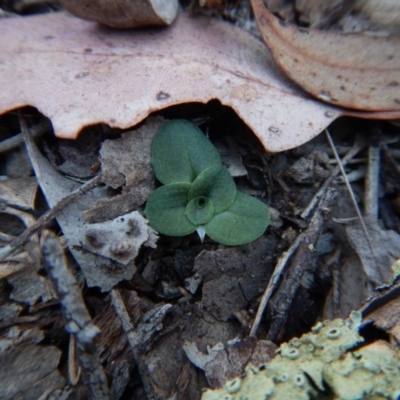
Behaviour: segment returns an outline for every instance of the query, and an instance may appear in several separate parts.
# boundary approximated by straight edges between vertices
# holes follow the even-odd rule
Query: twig
[[[330,145],[339,167],[350,196],[352,202],[359,220],[370,250],[374,260],[376,267],[376,271],[381,271],[377,267],[376,257],[372,246],[372,242],[366,226],[355,198],[354,193],[348,180],[342,164],[339,156],[336,150],[335,146],[328,130],[326,128],[325,131],[326,137]]]
[[[325,268],[329,268],[332,272],[332,289],[331,289],[333,304],[333,308],[332,312],[334,317],[339,317],[341,293],[340,290],[340,269],[339,262],[341,251],[339,246],[337,246],[335,251],[329,258],[326,263]]]
[[[138,367],[139,371],[146,394],[149,399],[157,399],[161,398],[152,384],[152,375],[147,363],[143,356],[149,349],[152,341],[163,328],[163,319],[168,310],[172,307],[170,304],[164,304],[151,310],[143,316],[136,329],[134,328],[122,298],[118,290],[113,288],[110,293],[113,306],[121,322],[123,330],[127,336],[135,361]]]
[[[315,195],[307,207],[302,213],[301,216],[303,219],[307,219],[317,204],[324,195],[328,187],[329,187],[333,180],[341,171],[338,165],[332,172],[330,176],[325,181]],[[356,155],[365,147],[364,141],[357,140],[357,137],[355,142],[351,148],[342,159],[342,165],[344,166]]]
[[[133,351],[137,345],[134,333],[134,327],[129,316],[122,298],[118,290],[113,288],[110,293],[111,301],[116,313],[120,320],[123,329],[128,339],[128,343]]]
[[[84,184],[59,201],[56,205],[45,213],[33,224],[20,235],[12,240],[9,244],[0,249],[0,261],[4,260],[9,255],[19,247],[25,244],[34,233],[43,228],[61,212],[66,207],[93,189],[100,184],[102,179],[101,175],[98,175]],[[29,146],[28,141],[29,143],[29,132],[25,120],[21,114],[20,115],[21,130],[25,136],[27,147]]]
[[[314,214],[306,231],[304,239],[298,248],[289,266],[286,279],[282,283],[279,290],[271,300],[271,305],[274,312],[270,329],[266,339],[273,341],[280,341],[282,328],[286,322],[290,307],[295,296],[300,286],[302,277],[306,269],[312,272],[309,266],[312,254],[312,250],[315,246],[317,242],[326,217],[326,213],[330,208],[332,202],[336,196],[335,190],[330,187],[320,202],[317,209]]]
[[[34,234],[39,230],[45,228],[47,224],[53,220],[63,209],[93,189],[101,183],[101,175],[99,175],[78,188],[69,195],[65,197],[52,208],[45,213],[33,224],[20,235],[12,240],[9,244],[0,249],[0,261],[2,261],[9,255],[19,247],[25,244],[29,240],[30,236]]]
[[[68,269],[66,259],[61,245],[56,235],[49,231],[45,231],[42,237],[43,241],[43,250],[44,264],[52,281],[59,298],[62,308],[66,330],[75,336],[76,340],[77,356],[83,371],[83,376],[91,392],[91,399],[100,400],[105,400],[110,398],[109,391],[105,374],[101,365],[95,342],[95,338],[100,332],[98,328],[93,324],[89,314],[84,304],[84,301],[77,282],[72,272]]]
[[[376,224],[378,216],[378,194],[379,180],[380,158],[380,149],[379,145],[371,144],[368,150],[368,158],[367,171],[365,185],[365,194],[364,198],[365,214],[370,219],[372,223]]]
[[[76,386],[76,385],[79,381],[81,374],[81,367],[78,367],[78,371],[76,371],[75,358],[75,349],[76,345],[75,340],[75,336],[72,334],[70,334],[70,338],[68,352],[68,370],[69,380],[72,386]]]
[[[263,314],[266,306],[270,298],[278,285],[282,275],[285,270],[287,261],[296,250],[305,237],[305,232],[299,234],[294,242],[287,251],[282,254],[275,268],[271,278],[263,295],[255,318],[250,332],[250,336],[256,336],[257,331]]]

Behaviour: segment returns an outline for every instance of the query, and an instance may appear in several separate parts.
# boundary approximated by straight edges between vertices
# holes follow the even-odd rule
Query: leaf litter
[[[152,112],[172,105],[190,102],[206,103],[217,98],[222,104],[232,107],[259,138],[268,151],[280,151],[300,145],[319,133],[336,118],[347,112],[312,99],[296,87],[279,71],[265,46],[245,31],[218,20],[204,17],[192,17],[182,12],[175,23],[168,29],[151,29],[132,31],[115,31],[60,13],[49,15],[4,20],[0,26],[0,35],[3,39],[0,45],[0,84],[3,89],[3,95],[0,100],[0,113],[26,105],[34,106],[51,119],[56,136],[75,139],[83,127],[102,122],[114,127],[127,128],[140,122]],[[394,118],[396,113],[386,115],[359,113],[368,118]],[[16,90],[12,82],[17,82],[22,89]],[[90,93],[97,93],[95,99]]]
[[[178,391],[179,395],[195,396],[207,384],[181,352],[184,341],[207,355],[207,346],[215,347],[219,342],[222,352],[215,360],[215,364],[204,365],[209,382],[220,382],[214,386],[219,386],[224,380],[218,371],[232,363],[232,358],[223,355],[232,350],[231,340],[244,339],[248,333],[256,310],[257,300],[264,289],[275,264],[276,253],[280,246],[289,246],[279,242],[285,235],[278,232],[288,228],[287,222],[280,230],[270,229],[266,236],[253,243],[233,249],[218,249],[208,241],[202,246],[193,238],[188,238],[183,241],[160,239],[157,250],[146,250],[147,257],[135,261],[136,275],[150,276],[148,293],[156,293],[163,302],[150,302],[143,298],[143,286],[134,279],[117,277],[137,287],[138,292],[132,305],[131,290],[122,292],[122,306],[136,311],[135,326],[146,326],[146,315],[152,311],[156,312],[162,304],[172,305],[148,331],[138,334],[138,328],[133,328],[137,335],[133,345],[133,359],[123,350],[128,344],[119,340],[121,333],[112,336],[111,347],[118,346],[115,350],[107,350],[109,364],[118,356],[137,364],[147,392],[155,396],[167,396]],[[331,153],[321,136],[293,152],[274,156],[263,153],[262,159],[274,167],[273,173],[280,181],[284,180],[290,189],[285,195],[282,189],[273,188],[273,205],[284,218],[295,218],[308,202],[315,189],[316,181],[321,185],[327,177],[325,171],[330,169]],[[347,195],[343,192],[340,202],[334,206],[328,215],[328,229],[313,245],[316,250],[307,255],[309,267],[298,277],[300,284],[292,300],[294,308],[288,312],[286,325],[294,327],[295,333],[302,332],[301,326],[309,326],[307,321],[321,309],[318,299],[327,289],[321,269],[322,258],[335,250],[334,240],[342,236],[342,225],[333,222],[329,215],[334,215],[338,219],[352,214],[350,205],[346,201]],[[137,136],[128,131],[119,138],[106,140],[101,147],[109,152],[102,152],[105,171],[111,174],[106,178],[110,188],[131,191],[137,186],[128,184],[135,176],[135,163],[138,159],[138,174],[151,180],[151,171],[145,168],[146,157],[136,156],[134,151],[143,152],[150,141],[145,133],[154,134],[165,119],[151,118],[137,130]],[[118,371],[131,375],[125,364],[120,360],[114,367],[106,367],[113,377],[114,391],[122,392],[129,384],[129,379],[117,381]],[[261,161],[254,149],[246,145],[243,152],[242,161],[247,170]],[[48,174],[56,174],[58,181],[66,180],[48,163],[46,174],[37,173],[40,185],[42,179],[49,179]],[[359,275],[354,275],[354,279],[339,291],[341,297],[359,285]],[[121,166],[116,165],[112,155],[121,153],[121,149],[130,147],[132,152],[125,159],[122,155]],[[232,371],[225,376],[230,378],[245,366],[246,362],[236,362]],[[386,241],[380,243],[382,254],[388,254],[392,245]],[[109,322],[113,311],[109,299],[102,302],[106,308]],[[334,308],[334,313],[349,312],[348,304]],[[257,188],[257,176],[248,173],[246,178]],[[116,277],[111,275],[103,290],[108,291]],[[299,312],[294,305],[300,301],[308,315]],[[278,291],[271,304],[278,304],[283,301]],[[382,259],[381,264],[390,269],[393,260]],[[354,262],[349,268],[363,270],[362,263]],[[239,135],[228,140],[243,143],[244,138]],[[274,320],[274,308],[267,312],[267,319]],[[366,297],[359,297],[359,304],[353,301],[352,308],[357,308]],[[267,334],[263,325],[258,328],[260,337]],[[108,193],[103,202],[111,204],[112,196]],[[32,297],[31,304],[36,304],[41,299]],[[216,134],[211,123],[210,138]],[[303,251],[309,252],[309,243],[305,243]],[[142,188],[138,185],[138,195],[141,199]],[[68,241],[68,230],[63,230],[64,236]],[[218,135],[218,142],[224,143],[224,138]],[[96,224],[86,224],[86,234],[90,227]],[[149,268],[150,275],[145,275],[144,268]],[[292,229],[299,232],[298,227],[292,223]],[[334,187],[341,192],[339,181]],[[283,201],[286,196],[290,196],[291,202]],[[35,155],[33,165],[40,163]],[[95,313],[100,316],[104,311],[99,310]],[[184,301],[183,290],[188,290]],[[104,322],[99,326],[105,330]],[[371,296],[371,290],[364,295]],[[141,175],[143,169],[147,172]]]
[[[201,246],[193,237],[171,240],[163,237],[159,240],[157,249],[143,248],[133,264],[137,272],[129,271],[131,278],[125,278],[112,270],[109,283],[99,272],[99,281],[104,280],[104,294],[100,296],[96,291],[85,289],[85,301],[101,331],[99,335],[102,344],[99,349],[104,367],[110,374],[112,398],[120,398],[126,389],[138,396],[144,390],[149,397],[176,397],[198,398],[201,390],[208,384],[202,373],[193,366],[182,350],[184,342],[193,344],[203,354],[208,354],[207,348],[221,349],[217,364],[210,365],[209,380],[221,379],[218,369],[230,366],[237,370],[244,366],[250,351],[248,346],[241,362],[238,358],[222,356],[231,350],[238,337],[240,344],[248,334],[258,303],[258,299],[274,267],[277,255],[289,248],[295,235],[301,232],[308,222],[300,220],[299,215],[316,192],[316,181],[323,182],[332,156],[322,136],[294,151],[275,156],[266,154],[246,136],[236,134],[232,136],[241,151],[241,157],[247,173],[239,179],[245,190],[261,197],[268,186],[271,204],[285,223],[279,228],[272,226],[264,237],[253,243],[236,249],[217,248],[210,240]],[[286,328],[288,337],[307,331],[319,314],[323,320],[328,312],[318,299],[325,298],[331,286],[331,264],[337,242],[344,252],[338,259],[339,267],[349,260],[349,253],[355,258],[349,269],[358,268],[361,273],[345,288],[334,288],[339,297],[354,297],[353,291],[367,281],[360,258],[349,250],[343,226],[334,221],[355,215],[340,182],[334,182],[335,189],[339,191],[339,201],[329,210],[324,210],[327,222],[318,241],[305,247],[310,254],[307,268],[300,275],[298,289],[291,301]],[[128,184],[135,169],[126,157],[116,175],[107,181],[107,187],[98,188],[99,195],[90,194],[89,208],[104,201],[107,208],[116,190],[120,196],[133,190]],[[20,324],[23,320],[18,307],[13,311],[12,305],[21,304],[9,297],[8,304],[9,315],[14,316],[1,325],[8,336],[16,331],[15,319]],[[65,342],[65,330],[71,329],[71,325],[65,326],[58,314],[52,316],[60,328],[53,330],[41,326],[42,334]],[[26,311],[31,316],[40,319],[47,313],[46,304],[51,304],[51,300],[38,297]],[[52,176],[64,185],[68,182],[49,164],[43,173],[38,175],[39,185]],[[268,332],[268,325],[274,317],[274,309],[267,310],[257,335],[263,338]],[[366,312],[383,329],[391,329],[396,336],[396,323],[389,324],[383,319]],[[116,144],[115,153],[119,155],[122,147],[130,145],[131,134],[122,133],[120,146]],[[80,381],[77,387],[65,386],[61,391],[65,396],[68,390],[88,396]],[[85,214],[95,225],[106,218],[107,211],[101,213]],[[224,126],[226,115],[220,121],[208,124],[210,137],[214,139],[217,126]],[[339,128],[333,130],[338,142],[348,147],[351,139],[343,137]],[[333,313],[345,316],[351,310],[336,302]],[[382,179],[387,191],[393,190],[389,176],[384,172]],[[63,381],[58,381],[58,369],[49,386],[63,387]],[[106,289],[123,278],[122,288]],[[396,290],[387,281],[388,290],[396,300]],[[67,187],[69,192],[80,183],[69,181]],[[359,296],[359,303],[353,302],[352,308],[358,307],[367,297]],[[392,250],[389,242],[380,243],[386,247],[386,255]],[[376,305],[384,295],[374,292]],[[388,270],[393,259],[382,260]],[[68,232],[59,221],[64,237],[68,238]],[[84,380],[93,373],[91,369],[84,371]],[[29,326],[21,325],[21,333],[29,332]],[[84,205],[75,214],[80,215],[87,210]],[[310,149],[321,152],[309,158]],[[138,384],[137,371],[140,371],[142,386]],[[34,156],[33,161],[40,164],[40,156]],[[139,200],[143,189],[139,187],[137,195]],[[76,269],[73,260],[69,259],[68,264]],[[75,278],[82,283],[82,276],[78,273]],[[362,187],[356,185],[357,193],[362,193]],[[149,281],[144,285],[145,269]],[[138,140],[133,147],[142,149]],[[131,157],[133,164],[140,155]],[[107,156],[111,163],[113,150]],[[112,218],[119,218],[115,209]],[[40,381],[40,377],[34,377],[33,382]],[[276,302],[280,301],[278,288]],[[249,133],[242,125],[242,132]],[[139,161],[139,172],[143,169]],[[68,214],[65,208],[61,214]],[[40,270],[39,264],[32,264]]]

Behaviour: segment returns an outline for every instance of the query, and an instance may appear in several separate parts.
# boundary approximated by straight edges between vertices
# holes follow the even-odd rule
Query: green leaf
[[[236,186],[228,170],[222,166],[215,166],[207,169],[200,174],[198,176],[193,182],[187,198],[190,200],[200,196],[204,196],[212,200],[215,210],[215,214],[218,214],[228,209],[233,203],[235,199],[237,190],[236,191]]]
[[[236,199],[230,208],[226,211],[213,217],[204,227],[207,234],[210,238],[220,243],[227,245],[241,245],[253,241],[263,234],[269,224],[269,211],[265,204],[253,197],[246,195],[241,192],[237,191]]]
[[[191,200],[188,204],[186,208],[186,215],[189,220],[194,224],[198,226],[199,225],[203,225],[209,221],[213,217],[214,213],[214,206],[212,201],[208,198],[203,196],[199,196]]]
[[[195,231],[197,227],[189,221],[185,214],[186,208],[188,202],[187,197],[191,184],[181,183],[179,184],[172,184],[159,187],[150,195],[147,201],[144,213],[149,221],[150,226],[160,233],[171,236],[182,236],[187,235]]]
[[[165,184],[185,182],[190,183],[203,171],[208,168],[214,166],[221,166],[221,159],[217,150],[198,127],[189,121],[183,120],[171,120],[162,126],[157,133],[154,139],[152,147],[152,161],[154,172],[157,178],[161,183]]]

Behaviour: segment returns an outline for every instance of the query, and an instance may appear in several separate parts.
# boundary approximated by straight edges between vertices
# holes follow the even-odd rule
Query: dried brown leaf
[[[172,27],[130,31],[116,31],[60,13],[56,14],[4,20],[0,26],[0,86],[2,90],[0,109],[1,113],[26,105],[33,105],[51,119],[57,136],[65,138],[76,138],[82,127],[102,122],[114,127],[127,128],[140,122],[152,112],[177,104],[188,102],[206,102],[217,98],[225,105],[232,107],[255,133],[269,151],[279,151],[295,147],[309,140],[342,114],[341,110],[312,99],[291,83],[279,70],[263,44],[246,32],[225,22],[205,17],[191,17],[183,13]]]
[[[60,3],[71,13],[81,18],[99,22],[108,26],[119,28],[134,28],[151,25],[170,25],[176,17],[178,10],[178,0],[163,1],[145,0],[61,0]]]
[[[369,111],[393,111],[400,112],[400,54],[398,50],[400,46],[400,35],[375,36],[364,33],[347,33],[331,31],[321,31],[310,29],[305,29],[280,21],[269,12],[265,7],[262,0],[251,0],[253,8],[263,39],[273,54],[280,67],[286,72],[289,77],[309,93],[326,102],[354,109]]]

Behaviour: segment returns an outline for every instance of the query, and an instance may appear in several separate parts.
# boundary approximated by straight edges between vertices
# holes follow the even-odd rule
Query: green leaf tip
[[[213,240],[226,245],[240,245],[253,241],[263,234],[269,224],[269,211],[267,206],[259,200],[238,191],[234,181],[227,169],[223,165],[218,151],[198,127],[189,121],[183,120],[171,120],[162,126],[155,136],[152,147],[152,163],[155,175],[164,186],[160,186],[149,196],[144,212],[151,226],[160,233],[171,236],[183,236],[197,231],[202,241],[206,233]]]
[[[206,169],[213,166],[221,166],[222,164],[220,156],[217,150],[197,126],[190,122],[185,120],[171,120],[162,126],[157,133],[152,146],[152,163],[154,172],[158,180],[164,184],[183,182],[192,183],[197,176]]]

